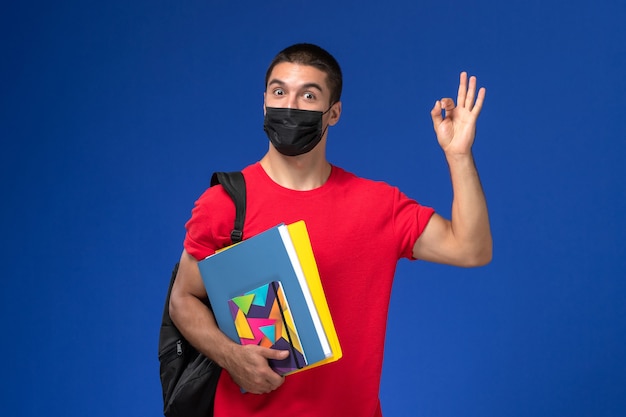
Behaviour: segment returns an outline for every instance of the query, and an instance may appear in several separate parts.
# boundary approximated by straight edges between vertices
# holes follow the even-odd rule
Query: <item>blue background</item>
[[[455,95],[461,69],[477,75],[488,91],[474,150],[489,205],[495,244],[493,262],[487,267],[469,270],[424,263],[400,262],[391,305],[381,396],[385,416],[626,416],[626,220],[626,120],[622,112],[626,106],[626,4],[621,0],[578,1],[534,0],[451,2],[386,1],[377,3],[280,1],[242,3],[221,1],[112,1],[11,2],[0,13],[0,138],[2,266],[1,296],[3,378],[0,401],[5,416],[161,416],[157,353],[158,330],[170,269],[178,258],[190,209],[214,170],[235,170],[259,159],[269,146],[261,127],[265,68],[276,52],[290,44],[306,40],[326,47],[342,64],[345,80],[342,120],[329,132],[329,160],[362,176],[387,181],[448,217],[452,194],[445,160],[433,134],[429,112],[436,98]]]

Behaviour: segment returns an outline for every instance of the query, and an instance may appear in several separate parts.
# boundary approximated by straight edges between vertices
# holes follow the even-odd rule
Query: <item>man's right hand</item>
[[[238,385],[246,392],[256,394],[264,394],[275,390],[283,384],[285,378],[277,373],[269,366],[268,361],[270,359],[282,360],[288,357],[290,351],[282,350],[277,350],[254,345],[248,345],[244,346],[233,344],[231,351],[225,360],[224,368],[228,371],[234,382]]]
[[[230,339],[219,329],[215,321],[213,314],[202,301],[208,297],[197,265],[198,261],[184,250],[180,262],[178,272],[170,298],[170,314],[174,323],[188,341],[206,356],[213,359],[230,374],[232,378],[241,388],[247,392],[259,394],[268,393],[278,388],[284,382],[284,378],[269,367],[268,359],[275,359],[280,360],[288,357],[290,351],[282,351],[254,345],[241,346]]]

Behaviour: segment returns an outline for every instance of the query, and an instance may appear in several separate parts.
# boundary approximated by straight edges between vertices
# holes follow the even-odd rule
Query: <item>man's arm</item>
[[[435,213],[412,249],[415,258],[436,262],[466,267],[486,265],[492,259],[492,242],[486,201],[472,154],[471,148],[475,138],[476,122],[482,108],[486,92],[482,87],[476,95],[476,78],[472,77],[468,80],[467,73],[461,73],[456,107],[453,99],[445,98],[436,102],[431,114],[438,141],[444,152],[449,166],[454,196],[450,222]]]
[[[288,355],[288,351],[280,351],[253,345],[242,346],[229,339],[218,327],[211,311],[202,301],[207,295],[196,260],[184,250],[180,260],[178,272],[170,297],[170,315],[174,323],[188,341],[204,355],[214,360],[218,365],[227,370],[235,382],[247,392],[260,394],[273,391],[283,383],[284,379],[270,368],[267,359],[283,359]]]

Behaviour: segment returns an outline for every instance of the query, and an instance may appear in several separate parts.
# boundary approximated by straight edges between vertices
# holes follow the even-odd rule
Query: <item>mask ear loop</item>
[[[329,126],[329,124],[327,124],[325,128],[323,130],[321,134],[320,139],[324,137],[324,135],[326,132]],[[322,112],[322,116],[329,112],[332,108],[335,103],[334,103],[330,105],[330,106],[326,111]]]
[[[327,124],[325,128],[323,130],[320,137],[320,141],[324,136],[324,134],[325,134],[327,130],[329,125]]]
[[[322,115],[324,115],[329,112],[336,102],[334,103],[332,103],[326,111],[322,112]]]
[[[324,132],[325,134],[328,129],[328,126],[330,126],[330,124],[326,124],[326,127],[322,130],[322,134],[320,137],[320,141],[324,136]],[[335,103],[331,104],[329,108],[324,112],[322,112],[322,116],[329,112],[337,102],[335,100]]]

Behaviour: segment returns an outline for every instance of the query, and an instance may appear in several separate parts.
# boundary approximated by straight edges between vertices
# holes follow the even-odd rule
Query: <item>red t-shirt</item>
[[[397,262],[401,257],[412,259],[412,248],[434,211],[408,198],[397,189],[384,183],[363,179],[334,166],[327,182],[321,187],[308,191],[297,191],[284,188],[272,181],[257,162],[243,170],[247,191],[247,210],[244,228],[244,238],[248,238],[280,223],[288,224],[300,220],[305,221],[329,306],[344,356],[338,361],[286,377],[284,384],[275,391],[266,395],[243,394],[227,372],[223,372],[218,385],[215,402],[215,417],[234,416],[264,416],[291,415],[300,417],[311,416],[380,416],[379,388],[382,366],[387,314],[392,282]],[[234,221],[234,205],[222,187],[210,187],[197,201],[188,224],[184,246],[188,253],[200,260],[230,243],[230,234]]]

